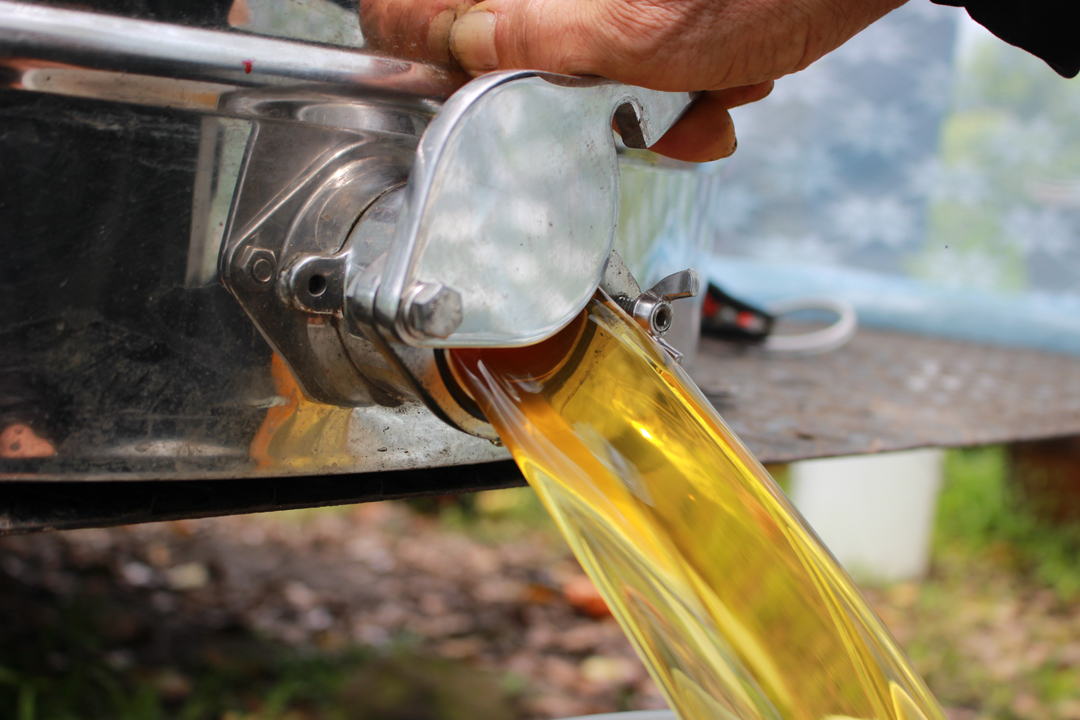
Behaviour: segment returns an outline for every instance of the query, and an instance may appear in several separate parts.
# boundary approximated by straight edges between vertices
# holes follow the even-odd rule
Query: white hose
[[[849,302],[835,298],[818,298],[802,298],[777,302],[766,307],[767,312],[776,317],[802,311],[825,311],[837,314],[837,320],[832,324],[824,328],[810,332],[790,335],[769,335],[762,346],[771,354],[807,356],[828,352],[845,345],[855,334],[858,324],[855,309]]]

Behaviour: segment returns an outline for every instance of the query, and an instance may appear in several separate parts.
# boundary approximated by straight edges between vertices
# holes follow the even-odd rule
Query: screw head
[[[257,282],[261,284],[268,282],[273,277],[274,267],[272,262],[267,257],[258,257],[252,264],[250,270],[252,278]]]
[[[409,294],[404,316],[409,329],[418,336],[430,338],[446,338],[460,326],[463,318],[463,305],[461,296],[457,291],[438,282],[423,282],[416,285]]]
[[[656,304],[651,314],[650,320],[650,324],[653,334],[659,337],[663,336],[670,330],[673,319],[673,310],[669,302],[665,300]]]
[[[273,251],[253,245],[248,245],[235,255],[232,260],[232,272],[235,278],[249,288],[265,291],[273,280],[277,271],[277,259]]]

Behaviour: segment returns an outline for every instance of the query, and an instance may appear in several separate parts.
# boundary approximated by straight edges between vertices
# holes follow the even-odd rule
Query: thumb
[[[478,4],[455,20],[450,33],[450,49],[455,58],[468,73],[475,76],[498,69],[526,68],[573,75],[611,75],[606,69],[623,65],[631,58],[625,58],[618,38],[610,37],[612,24],[606,18],[612,3],[608,0],[585,2],[558,0],[488,0]],[[611,58],[613,52],[621,57]]]

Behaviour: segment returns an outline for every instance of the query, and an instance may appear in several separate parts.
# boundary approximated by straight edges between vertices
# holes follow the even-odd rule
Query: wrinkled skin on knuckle
[[[700,44],[693,39],[700,30],[696,17],[703,3],[698,0],[675,2],[660,0],[617,0],[602,4],[603,11],[598,20],[599,33],[592,39],[601,46],[599,74],[618,80],[663,90],[684,90],[695,85],[694,78],[703,59],[697,53]]]
[[[708,21],[711,26],[724,28],[722,35],[711,40],[710,81],[704,89],[717,90],[755,84],[775,79],[795,71],[804,63],[809,64],[808,55],[813,52],[811,38],[814,21],[800,10],[805,3],[773,0],[734,0],[723,5]]]
[[[595,10],[596,2],[568,2],[557,0],[516,0],[514,12],[500,15],[497,31],[500,36],[498,44],[500,69],[525,68],[575,75],[597,75],[597,48]],[[561,18],[558,23],[549,22],[552,16]]]
[[[813,31],[814,23],[807,5],[820,0],[609,0],[580,4],[599,9],[591,34],[581,39],[595,46],[593,65],[583,68],[586,72],[656,89],[676,91],[718,89],[748,85],[774,79],[804,67],[819,55]]]

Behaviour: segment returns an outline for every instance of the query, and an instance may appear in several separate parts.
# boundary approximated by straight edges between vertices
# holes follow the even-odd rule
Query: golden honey
[[[614,304],[599,296],[574,323],[546,343],[521,349],[453,351],[454,372],[502,438],[605,599],[681,720],[741,718],[944,720],[942,710],[847,575],[818,540],[765,471],[728,428],[680,368]]]

